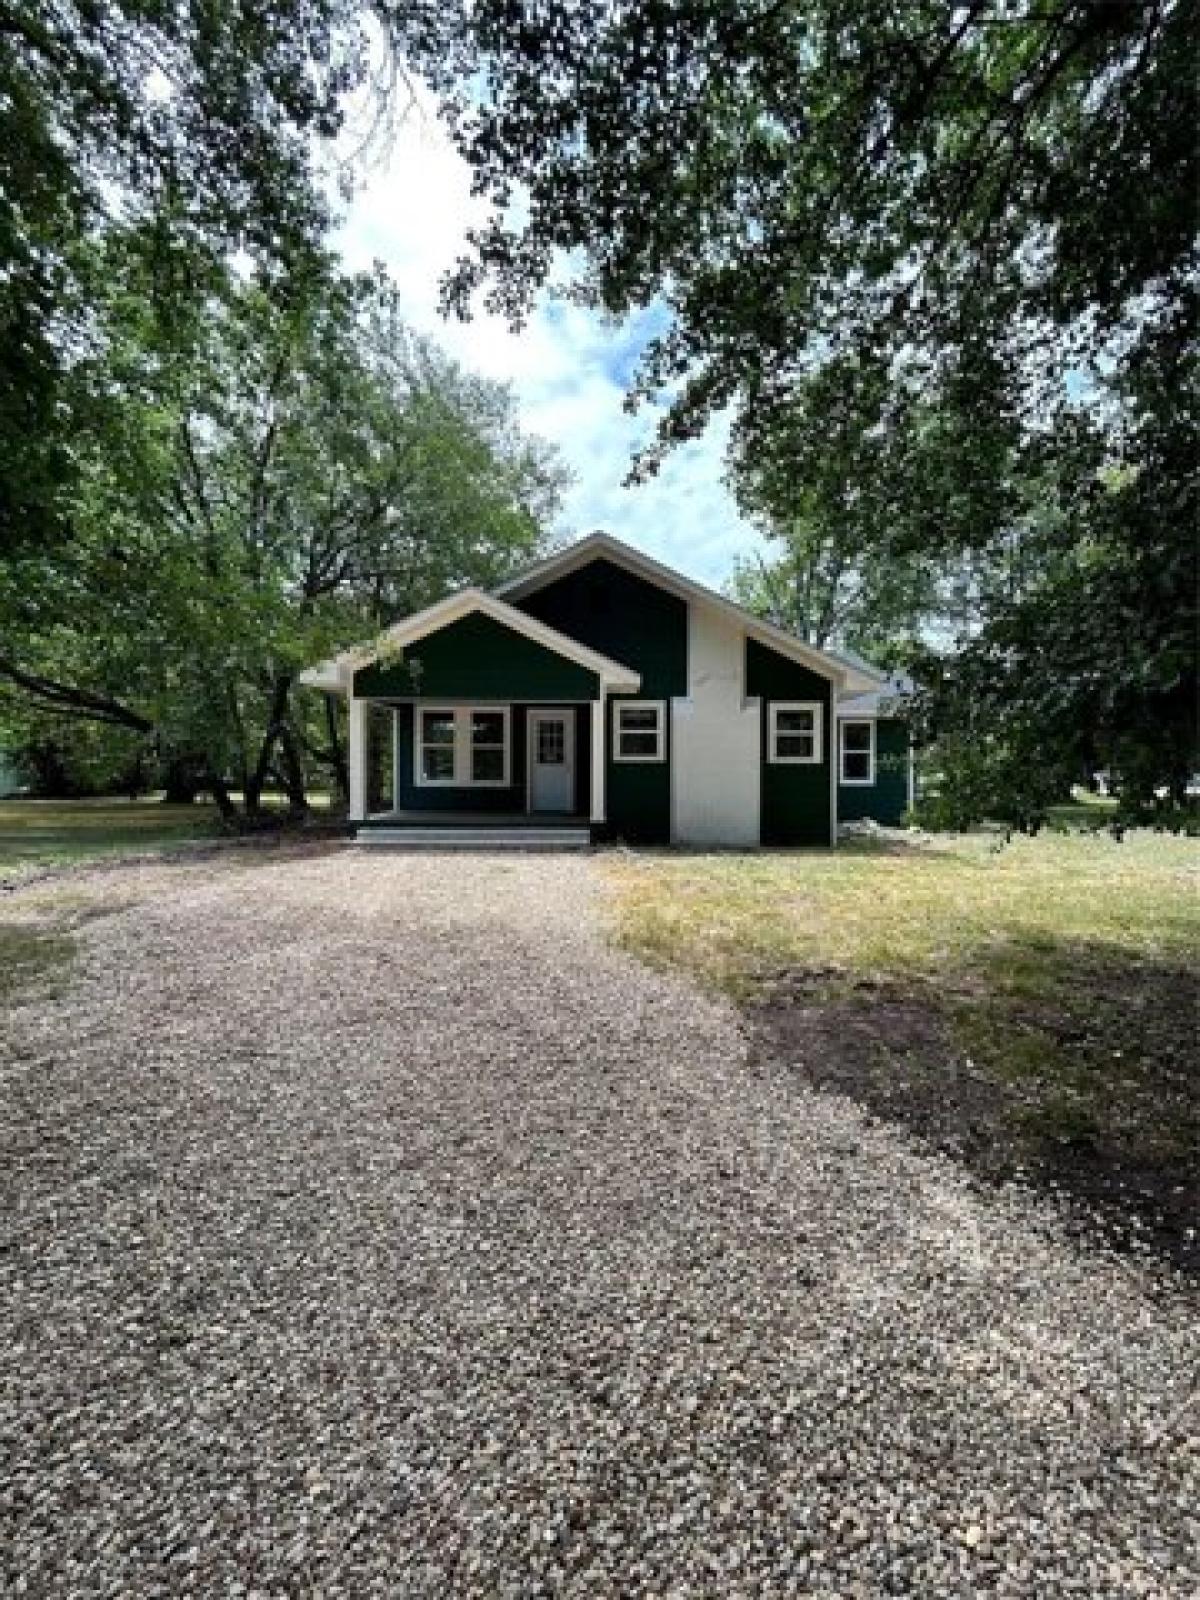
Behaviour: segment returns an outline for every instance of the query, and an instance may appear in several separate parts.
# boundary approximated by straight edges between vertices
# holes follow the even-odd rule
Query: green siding
[[[748,639],[746,669],[747,695],[761,699],[760,745],[762,766],[761,841],[767,845],[828,845],[830,841],[831,770],[832,748],[831,681],[753,639]],[[775,765],[768,762],[769,706],[771,701],[816,701],[823,705],[823,761],[818,765]]]
[[[658,699],[687,694],[688,608],[683,600],[612,562],[598,558],[514,603],[525,611],[576,640],[639,672],[642,678],[641,697]]]
[[[522,610],[641,674],[642,686],[635,698],[666,701],[666,759],[659,763],[618,763],[613,760],[613,700],[607,703],[605,728],[607,815],[604,837],[639,843],[668,843],[671,835],[671,698],[688,694],[688,607],[685,601],[616,564],[600,557],[516,602]]]
[[[640,694],[635,696],[611,697],[606,707],[607,723],[605,734],[607,785],[607,818],[603,837],[639,844],[669,844],[671,836],[671,775],[672,741],[671,707],[668,700],[665,712],[665,759],[659,762],[617,762],[613,759],[615,714],[612,707],[622,699],[659,698]]]
[[[511,705],[511,785],[501,788],[451,787],[424,788],[414,783],[414,747],[415,707],[411,704],[399,704],[400,786],[398,808],[434,812],[525,812],[527,795],[527,715],[530,705],[522,702]],[[567,707],[575,713],[575,812],[586,817],[590,812],[590,705]],[[537,700],[537,709],[557,709],[552,702]]]
[[[903,720],[880,718],[876,726],[876,782],[870,786],[839,784],[839,821],[873,820],[885,826],[899,826],[908,808],[908,730]]]
[[[407,647],[401,660],[372,663],[355,673],[354,692],[358,696],[508,702],[516,699],[549,703],[566,700],[591,700],[599,692],[597,675],[482,613],[471,613]],[[419,662],[419,675],[414,674],[414,664]]]

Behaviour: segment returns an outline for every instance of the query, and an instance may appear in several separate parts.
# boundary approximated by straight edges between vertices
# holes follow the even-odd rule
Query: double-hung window
[[[456,769],[456,711],[441,709],[420,709],[417,714],[418,724],[418,739],[416,780],[419,785],[454,785]]]
[[[508,712],[505,708],[492,710],[477,709],[468,712],[470,743],[470,781],[473,785],[502,784],[508,782]]]
[[[662,762],[665,758],[665,703],[661,701],[618,701],[613,701],[614,731],[614,760],[621,763],[638,762]]]
[[[773,764],[818,764],[822,763],[823,709],[821,702],[771,702],[769,709],[768,732],[768,759]]]
[[[869,786],[875,783],[876,752],[875,725],[874,720],[843,720],[840,724],[840,782],[845,785],[858,786]]]
[[[444,708],[418,707],[416,711],[416,733],[414,754],[415,780],[419,787],[504,787],[510,783],[510,709],[506,707],[460,707]]]

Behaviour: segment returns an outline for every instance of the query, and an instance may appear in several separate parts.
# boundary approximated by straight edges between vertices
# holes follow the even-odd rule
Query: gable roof
[[[841,646],[836,649],[826,646],[827,653],[871,679],[878,685],[884,685],[890,680],[887,673],[847,646]]]
[[[598,558],[607,559],[690,604],[705,605],[738,622],[750,636],[834,682],[841,693],[868,692],[878,687],[881,674],[863,670],[849,660],[815,648],[722,595],[686,577],[606,532],[597,531],[549,556],[493,591],[498,596],[519,600]]]
[[[335,693],[351,693],[354,673],[387,653],[416,643],[422,638],[472,614],[481,614],[598,675],[607,691],[634,693],[642,686],[639,673],[595,651],[484,590],[467,587],[388,628],[374,644],[353,648],[300,674],[300,681],[307,686]]]
[[[853,718],[857,716],[867,718],[901,716],[903,701],[915,691],[914,681],[906,675],[898,673],[890,676],[880,676],[880,682],[872,691],[843,697],[839,702],[837,712],[839,717]]]

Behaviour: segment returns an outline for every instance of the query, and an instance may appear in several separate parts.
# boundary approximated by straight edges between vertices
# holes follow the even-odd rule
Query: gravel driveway
[[[392,856],[336,848],[293,857],[247,853],[83,872],[6,898],[8,916],[56,892],[89,912],[76,981],[58,997],[19,1007],[5,1020],[0,1278],[0,1591],[40,1596],[336,1596],[1181,1595],[1197,1592],[1198,1421],[1186,1406],[1199,1350],[1187,1302],[1147,1268],[1078,1246],[1032,1199],[976,1196],[953,1168],[780,1069],[750,1069],[735,1012],[605,947],[602,860],[558,857]]]

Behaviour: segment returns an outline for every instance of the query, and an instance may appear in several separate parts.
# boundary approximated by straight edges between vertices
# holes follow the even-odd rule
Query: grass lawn
[[[136,853],[187,840],[220,836],[220,816],[214,804],[168,805],[154,798],[131,801],[121,796],[67,801],[48,801],[25,799],[0,800],[0,873],[17,868],[60,864],[117,854]],[[329,797],[319,793],[310,798],[316,810],[329,805]],[[284,804],[278,796],[266,795],[264,805]]]
[[[638,857],[614,861],[610,871],[618,939],[651,962],[681,965],[743,1002],[763,1050],[798,1067],[810,1080],[851,1094],[878,1114],[903,1121],[991,1177],[1031,1174],[1060,1182],[1101,1208],[1137,1218],[1178,1256],[1194,1255],[1197,1139],[1198,952],[1200,948],[1200,849],[1195,840],[1135,832],[1119,844],[1106,834],[1067,832],[1001,843],[990,836],[853,844],[831,853]]]
[[[0,872],[11,868],[62,863],[117,853],[132,853],[185,839],[215,835],[220,827],[215,807],[205,804],[170,806],[156,800],[102,799],[59,802],[23,799],[0,801]]]

